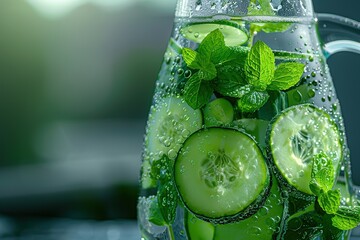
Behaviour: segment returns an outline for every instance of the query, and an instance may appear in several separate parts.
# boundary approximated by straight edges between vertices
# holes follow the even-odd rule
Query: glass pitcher
[[[202,240],[265,239],[349,239],[351,232],[360,222],[359,192],[351,182],[350,159],[340,107],[326,61],[329,56],[339,51],[349,51],[360,52],[359,23],[332,15],[314,15],[311,0],[178,0],[173,30],[156,85],[145,134],[140,184],[141,192],[138,202],[138,220],[143,239],[197,239]]]

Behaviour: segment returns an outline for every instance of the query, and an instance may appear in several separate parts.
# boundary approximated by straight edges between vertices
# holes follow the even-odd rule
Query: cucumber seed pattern
[[[233,159],[226,155],[224,150],[220,149],[217,153],[209,152],[207,158],[204,159],[202,163],[202,169],[200,172],[200,176],[208,187],[212,188],[221,187],[228,188],[236,179],[240,173],[240,169],[237,163]]]
[[[300,159],[302,163],[306,164],[310,163],[314,154],[314,148],[313,143],[310,136],[309,135],[305,130],[299,130],[291,139],[291,145],[293,153],[296,157],[296,158]]]

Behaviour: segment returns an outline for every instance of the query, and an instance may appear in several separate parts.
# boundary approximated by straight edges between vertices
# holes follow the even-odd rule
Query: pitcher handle
[[[323,48],[324,54],[327,58],[336,53],[344,51],[352,52],[360,54],[360,22],[344,17],[336,15],[331,14],[317,13],[316,17],[318,21],[318,28],[321,38],[323,42]]]
[[[317,13],[316,16],[318,23],[318,28],[322,45],[323,52],[326,58],[328,58],[334,54],[338,52],[344,52],[342,51],[352,52],[360,54],[360,22],[344,17],[336,15],[331,14]],[[360,186],[356,186],[351,182],[349,188],[354,192],[357,199],[360,203]],[[345,174],[349,174],[350,166],[346,166]],[[348,176],[350,180],[352,176]]]

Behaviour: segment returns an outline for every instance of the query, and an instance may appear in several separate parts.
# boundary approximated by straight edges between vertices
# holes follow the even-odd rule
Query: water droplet
[[[335,102],[332,106],[333,111],[336,111],[337,109],[337,104]]]
[[[252,227],[251,232],[253,235],[260,235],[262,231],[262,229],[258,227]]]
[[[185,71],[181,68],[180,67],[177,71],[178,75],[180,75],[181,76],[184,72]]]
[[[316,77],[316,73],[314,72],[312,72],[311,75],[312,77]]]
[[[201,1],[198,1],[196,4],[195,9],[196,11],[200,11],[202,7]]]
[[[176,61],[174,62],[179,64],[181,62],[181,58],[178,56],[177,56],[174,61]]]
[[[190,78],[192,74],[193,73],[189,70],[186,70],[184,73],[185,78]]]
[[[311,98],[313,98],[315,95],[316,94],[314,90],[312,89],[311,88],[308,92],[308,96]]]

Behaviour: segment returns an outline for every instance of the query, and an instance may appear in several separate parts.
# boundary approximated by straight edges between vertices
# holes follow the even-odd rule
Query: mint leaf
[[[262,26],[259,26],[262,31],[267,33],[278,32],[283,32],[289,29],[292,24],[293,23],[280,22],[276,22],[278,23],[266,23]]]
[[[264,16],[268,16],[275,15],[270,3],[270,0],[251,0],[249,5],[248,8],[248,15]]]
[[[332,222],[333,226],[341,230],[349,230],[358,226],[360,222],[360,206],[351,207],[345,206],[340,206],[340,207],[333,218],[332,216]]]
[[[225,89],[227,88],[220,89],[219,93],[220,93],[225,96],[237,98],[241,98],[248,94],[252,91],[252,89],[250,85],[239,85],[239,86],[229,89]]]
[[[246,74],[246,78],[249,84],[255,87],[255,89],[260,91],[264,91],[271,82],[274,76],[275,64],[275,58],[273,52],[263,41],[259,41],[251,48],[246,61],[244,69]]]
[[[150,172],[152,179],[159,180],[161,184],[163,184],[172,179],[172,169],[174,161],[168,158],[167,155],[164,154],[160,159],[154,161],[151,165],[151,172]]]
[[[215,67],[215,65],[210,62],[208,63],[207,63],[206,67],[202,68],[198,73],[200,79],[201,78],[202,80],[206,80],[208,81],[214,79],[217,75],[217,71]]]
[[[311,180],[309,186],[313,193],[318,196],[323,192],[326,192],[332,189],[335,179],[335,175],[334,168],[332,162],[332,160],[324,153],[322,152],[316,155],[315,155],[313,159],[313,163],[311,175]]]
[[[148,220],[154,224],[160,226],[166,225],[166,223],[164,219],[160,210],[160,209],[157,198],[154,196],[150,196],[149,199],[150,203]]]
[[[257,110],[263,106],[267,101],[269,98],[269,94],[265,91],[259,92],[261,91],[255,91],[253,90],[243,95],[237,102],[239,109],[243,112],[253,112]]]
[[[228,93],[233,91],[241,87],[246,84],[245,78],[243,73],[243,69],[236,65],[235,66],[230,64],[228,65],[224,65],[220,67],[217,68],[217,71],[218,75],[215,81],[214,80],[215,84],[214,87],[216,91],[222,94],[222,95],[229,96]]]
[[[202,41],[199,46],[197,50],[200,54],[212,60],[213,63],[213,56],[217,55],[222,53],[225,46],[224,36],[223,35],[219,29],[215,29],[206,36]]]
[[[190,68],[199,70],[200,77],[204,80],[210,80],[216,77],[217,74],[215,66],[211,61],[210,63],[210,58],[195,51],[189,48],[183,48],[182,52],[183,58],[185,62],[188,66]]]
[[[334,214],[338,209],[340,205],[340,191],[338,190],[330,190],[326,192],[325,192],[318,197],[318,202],[321,208],[328,214]]]
[[[167,224],[171,224],[174,222],[175,218],[178,199],[178,197],[176,189],[173,182],[169,181],[164,185],[161,186],[157,194],[157,199],[161,214],[163,216],[164,220]]]
[[[200,75],[197,71],[186,83],[184,89],[184,96],[185,100],[188,104],[190,106],[194,109],[198,109],[205,105],[209,100],[213,93],[213,90],[210,84],[210,82],[202,80]]]
[[[196,64],[196,59],[198,54],[197,52],[189,48],[183,48],[182,51],[182,56],[185,62],[188,66],[193,68],[196,67],[195,62]],[[194,66],[193,64],[194,62]]]
[[[274,78],[271,82],[271,83],[267,88],[267,89],[272,90],[286,90],[291,87],[298,83],[304,71],[305,64],[294,62],[285,62],[287,63],[282,63],[277,66],[274,74]]]

